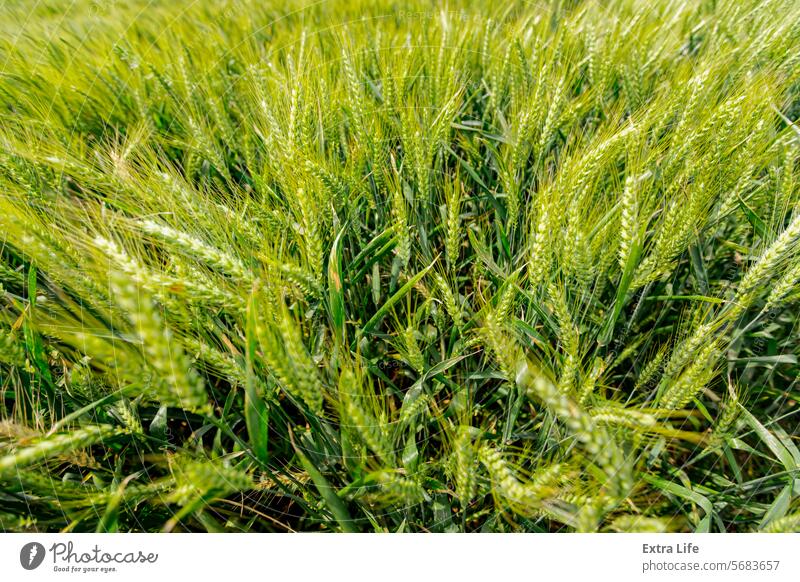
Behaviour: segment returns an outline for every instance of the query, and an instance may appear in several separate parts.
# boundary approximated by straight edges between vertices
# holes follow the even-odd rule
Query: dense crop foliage
[[[50,2],[4,2],[0,14],[0,521],[3,530],[135,531],[780,531],[800,529],[798,330],[800,247],[800,6],[790,0],[613,0],[609,2],[316,2]]]

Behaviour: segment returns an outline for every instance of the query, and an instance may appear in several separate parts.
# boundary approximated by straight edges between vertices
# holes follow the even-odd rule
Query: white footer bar
[[[128,581],[157,580],[230,582],[248,580],[354,582],[362,580],[419,582],[453,580],[460,582],[500,580],[596,580],[777,581],[800,579],[800,534],[529,534],[395,534],[5,534],[0,536],[0,580],[87,580]]]

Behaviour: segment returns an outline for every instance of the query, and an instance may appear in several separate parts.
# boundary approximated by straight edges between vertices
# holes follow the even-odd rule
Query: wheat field
[[[477,532],[731,532],[800,530],[800,366],[800,5],[790,0],[448,1],[177,1],[5,0],[0,12],[0,531]]]

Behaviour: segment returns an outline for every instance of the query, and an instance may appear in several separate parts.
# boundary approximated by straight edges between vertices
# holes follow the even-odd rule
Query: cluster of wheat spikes
[[[800,529],[800,452],[798,448],[800,256],[800,6],[792,0],[459,1],[393,1],[25,2],[13,0],[0,13],[0,529],[52,531],[783,531]]]

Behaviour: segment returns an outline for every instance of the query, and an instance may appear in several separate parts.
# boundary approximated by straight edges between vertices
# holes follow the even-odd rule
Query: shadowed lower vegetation
[[[527,2],[268,2],[102,2],[4,2],[0,14],[0,531],[794,531],[800,529],[798,302],[800,290],[800,6],[791,1],[638,0]]]

